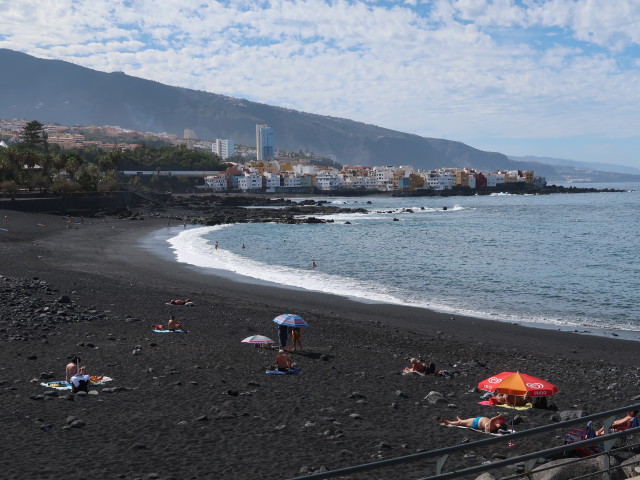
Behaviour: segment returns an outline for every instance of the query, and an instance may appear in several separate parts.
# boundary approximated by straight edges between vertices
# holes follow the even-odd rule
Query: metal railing
[[[436,459],[436,475],[418,480],[444,480],[472,474],[478,474],[516,464],[523,463],[526,477],[530,473],[538,458],[565,453],[582,446],[603,445],[603,453],[605,457],[605,467],[603,471],[595,473],[603,473],[604,480],[609,480],[610,466],[609,457],[612,449],[618,439],[627,435],[640,432],[640,427],[633,428],[623,431],[609,434],[520,456],[454,471],[443,474],[444,466],[450,455],[454,453],[504,442],[505,438],[511,440],[528,437],[553,430],[564,429],[578,425],[584,426],[587,422],[605,417],[603,424],[604,430],[608,431],[614,421],[620,413],[636,410],[640,410],[640,404],[635,404],[566,421],[537,427],[520,432],[516,432],[506,435],[429,451],[328,471],[309,474],[289,479],[290,480],[314,480],[325,479],[339,476],[343,477],[357,473],[385,468],[422,460]],[[586,460],[580,457],[576,462]]]

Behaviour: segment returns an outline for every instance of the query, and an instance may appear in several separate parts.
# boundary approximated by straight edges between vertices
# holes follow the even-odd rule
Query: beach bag
[[[532,398],[532,402],[533,408],[543,409],[547,409],[548,407],[547,397],[541,396],[543,397],[534,397]]]
[[[82,375],[80,376],[73,376],[71,379],[72,393],[76,393],[79,391],[88,392],[88,388],[90,381],[90,377],[87,375]]]
[[[158,324],[153,327],[157,330],[161,330],[163,329],[163,325],[162,324]]]
[[[428,374],[435,374],[436,370],[435,364],[432,361],[427,367],[425,373]]]

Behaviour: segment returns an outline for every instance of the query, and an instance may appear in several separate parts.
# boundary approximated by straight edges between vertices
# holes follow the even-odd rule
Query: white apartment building
[[[222,191],[227,190],[227,179],[225,175],[217,175],[215,176],[208,176],[204,179],[206,187],[214,191]]]
[[[341,175],[336,173],[324,173],[316,176],[316,188],[323,191],[335,190],[341,188],[343,185],[343,179]]]
[[[233,140],[228,139],[216,139],[212,144],[212,151],[222,158],[222,159],[226,159],[235,155],[235,148]]]
[[[379,189],[377,180],[375,177],[363,176],[349,176],[344,178],[344,187],[349,188],[371,190],[375,190]]]
[[[295,174],[300,176],[305,175],[314,175],[318,172],[316,166],[312,165],[294,164],[293,167],[293,171]]]
[[[263,184],[263,177],[258,173],[253,172],[249,173],[245,173],[243,177],[238,178],[238,188],[243,191],[262,190]]]
[[[283,179],[282,186],[286,188],[299,188],[303,185],[301,185],[301,180],[302,180],[301,176],[294,175],[292,176],[284,176]]]
[[[278,189],[281,185],[281,179],[280,174],[271,173],[266,171],[264,174],[266,192],[275,192],[277,187]]]

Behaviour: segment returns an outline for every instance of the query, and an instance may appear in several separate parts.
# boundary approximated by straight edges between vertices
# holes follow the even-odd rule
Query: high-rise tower
[[[257,160],[262,161],[270,159],[273,160],[275,151],[274,148],[274,132],[272,128],[267,125],[256,125],[256,144]]]

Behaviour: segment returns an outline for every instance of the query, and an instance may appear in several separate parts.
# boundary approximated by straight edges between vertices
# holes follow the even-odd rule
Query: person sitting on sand
[[[517,406],[524,406],[531,401],[527,393],[523,396],[502,394],[500,393],[488,399],[492,404],[499,405],[507,405],[512,407]]]
[[[171,315],[168,321],[167,326],[167,330],[173,331],[178,330],[184,330],[184,329],[181,322],[177,322],[175,319],[175,315]]]
[[[442,417],[438,417],[438,423],[446,425],[461,426],[470,428],[488,433],[494,433],[501,429],[507,429],[507,426],[505,422],[505,418],[502,414],[491,418],[485,417],[479,417],[462,419],[457,415],[457,420],[453,421],[448,420]]]
[[[626,416],[617,420],[613,422],[610,428],[611,431],[621,430],[625,430],[630,427],[631,422],[638,414],[640,410],[630,411],[626,412]],[[596,435],[599,436],[606,434],[605,433],[604,425],[603,427],[596,431]]]
[[[423,374],[421,375],[430,374],[435,374],[435,365],[432,363],[428,365],[424,362],[421,361],[416,358],[410,358],[411,367],[406,369],[405,368],[405,372],[409,373],[413,372]]]
[[[415,358],[410,358],[411,367],[408,371],[419,373],[426,374],[427,370],[427,365],[419,360]]]
[[[66,382],[70,382],[71,377],[79,373],[81,368],[84,368],[84,366],[80,367],[79,363],[81,358],[74,356],[70,360],[66,367],[65,380]]]
[[[72,389],[72,393],[76,393],[80,391],[88,392],[88,387],[90,383],[90,376],[85,373],[85,366],[79,367],[79,371],[70,378],[70,381]]]
[[[294,365],[290,357],[285,353],[284,349],[280,349],[278,354],[275,358],[275,366],[277,370],[285,372],[289,371]]]

